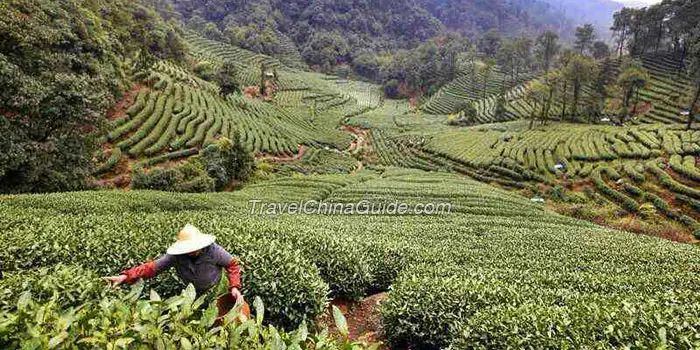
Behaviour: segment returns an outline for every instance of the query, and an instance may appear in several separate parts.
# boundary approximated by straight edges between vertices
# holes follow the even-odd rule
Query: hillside
[[[445,35],[449,32],[456,32],[476,42],[487,31],[495,29],[507,37],[535,34],[545,29],[554,28],[569,37],[573,31],[571,25],[562,19],[563,15],[541,0],[495,1],[485,2],[472,0],[420,1],[407,0],[388,2],[347,2],[331,0],[323,1],[261,1],[249,2],[241,1],[173,0],[174,7],[181,13],[188,26],[213,39],[219,39],[258,52],[281,58],[288,55],[289,39],[295,44],[307,64],[319,68],[329,69],[339,64],[364,64],[369,55],[392,52],[398,49],[410,49],[431,38]]]
[[[700,168],[700,1],[672,0],[645,10],[626,9],[615,14],[615,40],[605,44],[591,24],[572,28],[556,6],[542,1],[409,0],[394,2],[183,0],[14,0],[0,5],[0,180],[0,349],[288,349],[313,350],[571,348],[699,348]],[[224,277],[203,291],[182,284],[182,266],[155,275],[151,265],[142,268],[146,281],[106,288],[101,276],[126,279],[124,270],[162,255],[184,224],[193,224],[238,258],[215,262],[193,250],[181,258],[219,276],[222,265],[241,267],[241,291],[252,312],[248,317],[242,304],[229,311],[215,297],[240,294]]]
[[[360,172],[355,175],[293,177],[254,185],[235,193],[199,195],[177,195],[154,192],[87,192],[66,194],[1,196],[0,222],[7,228],[1,251],[5,277],[0,284],[4,303],[13,304],[22,291],[12,284],[16,276],[59,263],[85,267],[83,275],[113,273],[162,252],[171,240],[171,232],[188,222],[198,223],[205,232],[217,235],[219,243],[237,253],[247,266],[243,274],[244,293],[250,300],[257,295],[265,301],[265,318],[290,325],[314,318],[323,308],[323,298],[328,291],[335,296],[353,296],[390,289],[389,299],[381,306],[384,326],[391,346],[441,347],[466,344],[497,348],[532,340],[542,347],[573,343],[593,347],[612,343],[646,345],[658,344],[657,329],[673,322],[677,327],[667,328],[665,341],[673,346],[682,343],[693,327],[687,320],[697,318],[697,249],[663,240],[603,229],[585,222],[559,216],[524,198],[456,175],[387,168],[383,173]],[[375,206],[399,201],[411,204],[453,202],[452,214],[435,216],[249,215],[249,199],[292,203],[309,199],[348,204],[369,198]],[[121,333],[94,339],[99,345],[123,336],[148,345],[150,339],[127,325]],[[77,329],[79,321],[67,326],[65,341],[74,342],[97,334],[99,327]],[[81,275],[51,275],[62,287],[62,294],[73,294]],[[51,286],[31,285],[36,294],[26,312],[36,314],[36,304],[50,297]],[[152,284],[164,298],[178,288],[169,274]],[[216,339],[216,334],[205,335],[195,328],[185,336],[199,343]],[[545,324],[550,329],[548,337],[538,335]],[[61,307],[50,303],[46,310],[61,312]],[[145,325],[153,324],[144,316],[134,315]],[[45,328],[47,338],[61,331]],[[102,312],[105,320],[116,320],[117,316]],[[44,242],[41,249],[34,249],[38,240]],[[614,321],[615,333],[606,331]],[[606,334],[596,339],[588,334]],[[116,240],[111,232],[122,232]],[[137,304],[125,301],[126,308]],[[22,318],[33,325],[38,321]],[[477,337],[485,331],[490,337]]]

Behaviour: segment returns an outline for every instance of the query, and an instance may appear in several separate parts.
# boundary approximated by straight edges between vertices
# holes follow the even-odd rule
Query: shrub
[[[170,168],[157,167],[147,171],[140,167],[137,167],[132,174],[132,187],[135,189],[146,189],[163,191],[184,192],[211,192],[215,190],[215,183],[214,179],[210,178],[204,167],[202,160],[196,157],[191,157],[189,160],[181,165]]]
[[[233,179],[241,181],[245,181],[249,179],[253,172],[254,158],[248,149],[241,142],[240,135],[236,132],[233,136],[233,141],[226,138],[221,138],[215,143],[211,144],[202,150],[200,154],[209,176],[215,180],[217,189],[221,190],[229,181]]]

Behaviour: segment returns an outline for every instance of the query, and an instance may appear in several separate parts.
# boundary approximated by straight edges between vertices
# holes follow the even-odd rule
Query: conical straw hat
[[[177,234],[177,241],[167,250],[167,254],[176,255],[188,254],[208,246],[215,242],[216,237],[212,235],[204,234],[197,228],[189,224],[188,224]]]

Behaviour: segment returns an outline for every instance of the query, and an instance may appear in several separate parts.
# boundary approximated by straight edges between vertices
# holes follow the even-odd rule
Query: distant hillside
[[[497,29],[505,38],[538,33],[546,29],[555,29],[565,36],[572,33],[572,27],[560,11],[543,0],[509,0],[489,1],[467,0],[403,0],[387,2],[381,1],[301,0],[290,1],[270,0],[251,1],[241,0],[171,0],[190,28],[196,30],[207,37],[231,43],[253,51],[267,54],[280,58],[289,52],[289,38],[297,45],[298,50],[309,65],[327,68],[339,64],[350,62],[367,52],[375,53],[415,47],[428,39],[444,35],[449,32],[457,32],[465,37],[475,40],[490,29]]]

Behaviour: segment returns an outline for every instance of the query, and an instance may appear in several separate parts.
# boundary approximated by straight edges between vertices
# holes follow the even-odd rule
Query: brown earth
[[[140,90],[146,88],[146,86],[141,84],[137,84],[126,92],[124,94],[120,100],[111,108],[107,112],[107,120],[115,120],[120,118],[125,115],[126,111],[134,102],[136,96]]]
[[[332,310],[332,306],[338,307],[343,313],[347,321],[349,332],[349,339],[355,341],[367,344],[382,342],[380,349],[388,349],[385,333],[381,321],[381,316],[379,310],[380,304],[389,296],[385,293],[379,293],[357,301],[338,299],[333,300],[327,310],[319,320],[319,326],[328,328],[330,333],[339,338],[341,337],[335,325]]]

